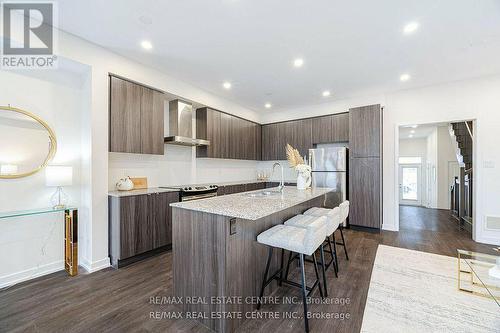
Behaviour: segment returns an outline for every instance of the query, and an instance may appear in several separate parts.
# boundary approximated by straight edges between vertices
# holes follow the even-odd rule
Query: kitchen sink
[[[252,192],[245,194],[246,196],[251,197],[268,197],[278,195],[282,194],[281,193],[280,191],[274,191],[264,190],[266,191]]]

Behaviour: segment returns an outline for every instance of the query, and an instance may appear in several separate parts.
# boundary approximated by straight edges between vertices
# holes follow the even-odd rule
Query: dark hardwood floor
[[[210,332],[207,328],[190,319],[150,319],[150,312],[174,312],[179,310],[173,305],[150,304],[150,297],[172,295],[171,253],[166,253],[118,270],[108,269],[88,275],[84,274],[71,278],[60,272],[17,285],[0,291],[0,332]],[[490,246],[473,242],[467,232],[458,230],[456,222],[447,211],[402,206],[400,210],[401,232],[382,232],[378,234],[349,230],[345,231],[350,260],[346,261],[342,249],[338,247],[340,266],[339,278],[335,278],[332,270],[327,271],[329,298],[334,302],[336,298],[349,300],[349,304],[311,304],[310,309],[313,313],[348,314],[350,318],[338,319],[310,319],[311,332],[356,332],[360,331],[373,263],[375,258],[377,246],[381,244],[452,256],[456,256],[456,249],[460,248],[495,253]],[[303,332],[303,319],[264,319],[248,319],[238,332]],[[265,304],[260,312],[296,313],[301,316],[302,304]],[[277,290],[273,296],[301,296],[298,289],[283,286]],[[294,267],[292,277],[298,279],[298,269]],[[314,276],[309,266],[308,277]]]

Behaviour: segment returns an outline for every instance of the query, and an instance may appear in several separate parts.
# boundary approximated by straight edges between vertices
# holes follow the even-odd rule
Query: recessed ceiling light
[[[411,130],[410,133],[413,134],[415,133],[415,130]]]
[[[327,97],[331,95],[330,91],[326,90],[327,91],[323,91],[322,94],[323,97]]]
[[[223,83],[223,87],[226,89],[231,89],[232,85],[231,83],[226,81],[226,82]]]
[[[302,67],[304,63],[304,60],[302,58],[299,58],[295,59],[293,63],[294,67]]]
[[[272,107],[271,103],[267,103],[263,106],[268,109]]]
[[[142,48],[147,49],[145,50],[149,50],[153,48],[153,47],[151,42],[147,40],[143,40],[141,43]]]
[[[400,81],[404,82],[408,81],[411,77],[409,74],[405,73],[406,74],[402,74],[400,77]]]
[[[403,30],[404,34],[410,34],[416,31],[419,27],[419,23],[417,22],[411,22],[405,25]]]
[[[407,137],[412,138],[413,138],[413,134],[412,136],[411,134]]]
[[[417,125],[412,125],[409,127],[413,128],[417,128],[419,126]]]

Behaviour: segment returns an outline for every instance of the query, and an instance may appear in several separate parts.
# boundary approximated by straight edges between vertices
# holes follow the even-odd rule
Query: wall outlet
[[[236,234],[237,230],[236,222],[236,218],[231,218],[229,222],[230,222],[230,235],[232,235]]]

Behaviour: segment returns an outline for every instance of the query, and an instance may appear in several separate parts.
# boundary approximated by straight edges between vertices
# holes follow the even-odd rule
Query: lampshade
[[[9,175],[16,174],[18,171],[18,167],[17,165],[9,164],[4,164],[0,166],[0,174],[5,175]]]
[[[45,171],[46,181],[46,186],[68,186],[72,185],[72,181],[73,171],[71,166],[47,166]]]

